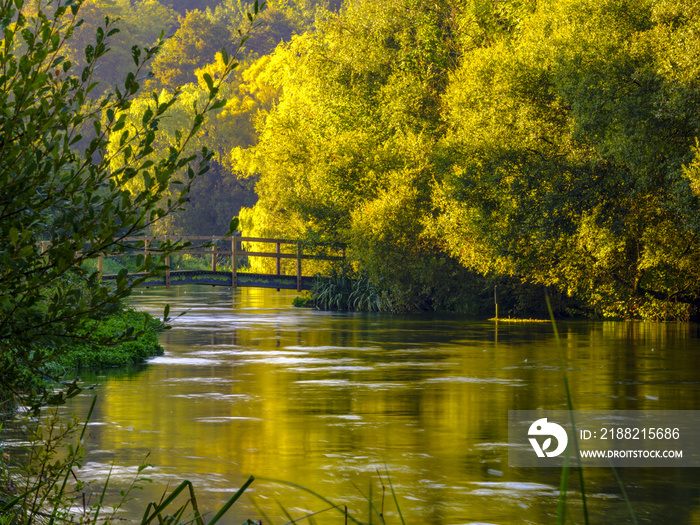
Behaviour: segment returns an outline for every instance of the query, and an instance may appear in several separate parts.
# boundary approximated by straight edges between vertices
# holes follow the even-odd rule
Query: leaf
[[[207,85],[208,89],[210,93],[214,91],[214,87],[212,77],[208,73],[204,73],[202,77]]]

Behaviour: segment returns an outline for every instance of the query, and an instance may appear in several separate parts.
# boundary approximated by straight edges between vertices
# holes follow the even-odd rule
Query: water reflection
[[[397,316],[316,312],[289,308],[294,293],[251,289],[176,287],[170,290],[148,290],[134,299],[137,306],[159,315],[168,302],[173,315],[188,310],[161,339],[167,353],[134,370],[84,378],[99,383],[97,409],[92,421],[88,471],[96,476],[106,473],[115,457],[119,468],[113,476],[119,484],[131,479],[136,465],[145,458],[156,466],[148,475],[155,480],[132,505],[133,515],[142,512],[144,501],[157,500],[168,483],[172,489],[184,477],[194,482],[204,508],[217,509],[250,475],[291,481],[305,486],[368,517],[365,497],[372,481],[375,504],[380,505],[379,471],[388,490],[387,470],[407,522],[440,524],[479,523],[551,523],[555,521],[560,471],[507,467],[507,410],[566,409],[558,351],[550,325],[493,323],[450,316]],[[699,409],[698,328],[692,325],[606,323],[563,323],[559,328],[574,401],[578,409]],[[641,523],[699,523],[700,479],[693,469],[630,469],[620,472]],[[629,523],[626,507],[610,470],[589,468],[585,471],[591,523]],[[251,492],[256,502],[275,523],[287,523],[277,500],[296,517],[325,505],[307,493],[263,480],[255,482]],[[227,524],[261,517],[248,498],[229,514]],[[569,499],[581,522],[576,477],[572,476]],[[84,414],[91,398],[86,395],[76,399],[67,409]],[[389,523],[400,522],[389,495],[384,502]],[[319,523],[343,523],[341,515],[326,513],[316,518]]]

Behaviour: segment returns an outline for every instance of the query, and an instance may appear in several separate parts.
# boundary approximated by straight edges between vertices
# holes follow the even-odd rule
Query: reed
[[[111,477],[111,469],[95,503],[89,504],[87,494],[91,484],[81,480],[79,476],[85,450],[84,445],[88,423],[94,410],[96,399],[94,397],[87,416],[81,426],[77,418],[66,424],[56,411],[52,414],[30,434],[26,457],[10,461],[10,455],[3,453],[0,463],[0,525],[54,525],[77,521],[84,525],[121,521],[119,514],[122,507],[136,489],[140,489],[142,483],[152,481],[142,475],[150,465],[144,463],[138,467],[136,475],[127,489],[119,492],[121,499],[115,506],[107,507],[105,502]],[[213,517],[205,522],[205,515],[200,511],[194,486],[189,480],[183,480],[172,492],[164,494],[159,503],[152,502],[147,505],[139,524],[196,525],[216,525],[256,479],[252,475]],[[176,500],[181,494],[186,497],[185,503],[175,504]],[[249,520],[245,524],[256,525]]]
[[[574,450],[577,458],[578,473],[582,505],[583,519],[586,525],[590,524],[588,510],[585,483],[578,441],[578,434],[574,414],[574,409],[568,377],[566,363],[557,326],[548,296],[545,296],[558,350],[567,404],[571,419]],[[565,524],[567,516],[573,524],[573,519],[567,512],[567,490],[570,471],[570,463],[568,449],[564,457],[564,462],[561,475],[557,513],[557,524]],[[632,521],[634,525],[638,524],[637,519],[627,492],[617,471],[611,463],[611,469],[625,502]]]
[[[313,512],[294,518],[288,510],[278,501],[278,505],[288,520],[285,525],[297,524],[305,522],[311,522],[320,515],[334,511],[340,514],[345,524],[352,523],[359,525],[387,525],[386,511],[387,487],[381,473],[377,470],[377,475],[381,492],[381,497],[375,501],[373,480],[370,479],[366,493],[353,483],[354,487],[366,502],[366,512],[364,516],[349,510],[347,505],[343,503],[335,503],[322,495],[306,487],[292,482],[268,478],[258,478],[268,482],[279,484],[303,491],[317,498],[327,506],[322,510]],[[407,525],[402,512],[386,465],[384,476],[386,480],[395,506],[395,511],[398,516],[398,524]],[[263,518],[265,523],[273,524],[274,523],[259,506],[256,501],[251,498],[255,507]]]

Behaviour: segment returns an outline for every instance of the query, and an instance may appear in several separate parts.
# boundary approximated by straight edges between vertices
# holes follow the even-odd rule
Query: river
[[[296,292],[185,286],[170,289],[139,290],[133,299],[134,306],[160,316],[166,303],[171,305],[171,316],[186,311],[161,338],[166,353],[135,369],[81,376],[84,381],[98,385],[71,401],[64,411],[85,415],[93,395],[98,395],[82,477],[103,479],[113,464],[112,488],[125,488],[141,461],[155,465],[144,472],[152,479],[126,506],[126,517],[140,515],[147,501],[158,500],[167,487],[174,488],[183,478],[193,481],[201,509],[217,510],[251,474],[258,478],[223,521],[234,525],[265,516],[278,523],[329,507],[327,503],[303,490],[273,481],[282,480],[301,485],[348,509],[359,518],[369,522],[368,496],[391,524],[402,523],[391,490],[392,486],[404,521],[414,524],[546,524],[555,522],[561,469],[508,467],[508,410],[567,409],[558,349],[563,350],[575,409],[700,410],[700,336],[697,325],[611,322],[558,322],[562,345],[558,347],[550,323],[493,323],[450,315],[395,316],[382,314],[321,312],[289,306]],[[618,471],[639,523],[700,523],[700,475],[695,468],[626,468]],[[621,489],[609,468],[583,469],[590,523],[632,523]],[[576,523],[583,522],[578,477],[571,473],[568,501]],[[314,517],[316,523],[344,523],[341,512],[327,511]]]

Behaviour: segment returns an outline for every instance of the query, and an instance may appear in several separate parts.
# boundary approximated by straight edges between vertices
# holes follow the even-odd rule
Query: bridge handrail
[[[182,241],[198,241],[221,242],[235,240],[241,242],[253,242],[275,244],[283,244],[324,246],[341,248],[346,247],[345,243],[307,243],[307,241],[299,240],[276,238],[243,237],[241,236],[227,236],[223,237],[213,236],[183,236],[177,237],[163,236],[157,237],[127,237],[120,240],[124,242],[163,241],[169,240],[174,241],[184,240]]]
[[[237,287],[237,273],[238,255],[244,255],[250,257],[269,257],[276,258],[276,276],[281,275],[281,259],[296,259],[296,274],[298,292],[302,287],[302,260],[344,260],[346,244],[332,244],[316,243],[315,246],[324,246],[342,250],[342,256],[318,255],[303,255],[303,249],[309,246],[305,242],[298,240],[230,236],[226,237],[184,236],[176,239],[170,239],[166,237],[128,237],[118,240],[122,242],[144,242],[137,250],[147,253],[158,253],[160,249],[150,246],[150,241],[166,241],[171,240],[178,241],[205,240],[213,243],[209,247],[204,244],[179,250],[177,254],[206,255],[211,255],[211,271],[216,271],[217,259],[218,255],[231,256],[232,287]],[[238,246],[239,242],[250,242],[276,244],[276,252],[265,252],[239,251]],[[296,245],[296,253],[282,253],[280,247],[284,244]],[[166,256],[166,287],[170,286],[170,256]],[[231,241],[231,250],[218,250],[216,242]],[[104,256],[100,255],[98,259],[98,272],[102,274]],[[42,252],[46,245],[42,244]],[[201,249],[206,246],[207,250]]]

